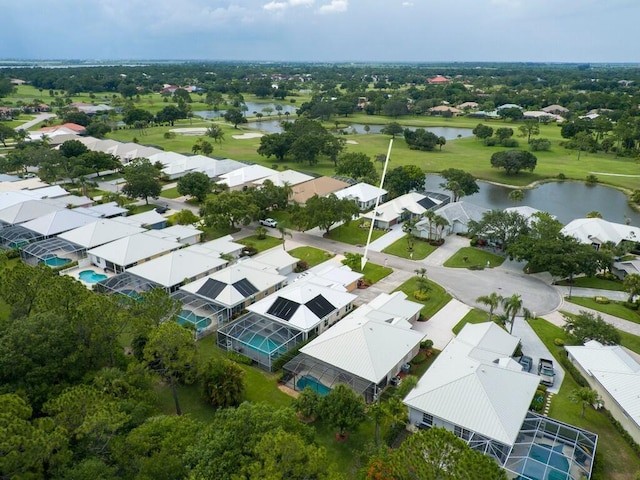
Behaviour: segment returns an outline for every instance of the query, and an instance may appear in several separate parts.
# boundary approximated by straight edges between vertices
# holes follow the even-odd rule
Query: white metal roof
[[[61,209],[29,221],[22,224],[22,226],[30,230],[45,236],[51,236],[98,221],[95,217],[83,214],[75,210],[65,209]]]
[[[278,274],[283,269],[289,268],[298,262],[298,259],[292,256],[283,249],[281,248],[274,248],[257,255],[246,259],[242,259],[238,262],[243,264],[248,265],[257,270],[270,271]]]
[[[36,189],[49,186],[44,182],[37,178],[31,178],[29,179],[23,179],[18,181],[12,182],[0,182],[0,192],[7,192]]]
[[[259,292],[264,292],[284,282],[287,278],[276,273],[265,271],[256,270],[242,263],[237,263],[233,265],[183,286],[181,290],[192,293],[197,294],[201,287],[210,279],[220,282],[226,285],[224,289],[220,291],[216,297],[211,299],[219,303],[228,307],[232,307],[246,300],[247,296],[242,292],[236,289],[233,284],[243,280],[249,281]]]
[[[363,277],[362,273],[352,271],[348,266],[336,263],[333,258],[305,271],[298,276],[295,281],[304,279],[310,282],[332,288],[337,286],[345,288]]]
[[[26,191],[18,191],[4,192],[0,193],[0,210],[11,206],[17,204],[30,200],[38,199],[29,194],[30,191],[24,190]]]
[[[219,160],[215,159],[213,163],[207,164],[206,166],[196,167],[193,171],[201,172],[206,174],[210,178],[216,178],[222,175],[247,166],[240,162],[233,160],[229,159],[225,159]]]
[[[420,215],[427,211],[425,208],[421,206],[418,202],[426,198],[426,196],[415,192],[411,192],[395,198],[385,203],[378,206],[377,213],[372,211],[362,215],[362,217],[374,220],[380,220],[388,222],[401,216],[404,211],[406,210],[416,215]]]
[[[490,362],[502,357],[510,357],[515,351],[521,339],[511,335],[502,328],[493,322],[483,322],[476,324],[469,324],[457,335],[456,339],[469,345],[470,349],[469,355],[477,360],[484,360]]]
[[[32,195],[38,198],[51,198],[64,197],[69,195],[69,192],[63,188],[57,185],[53,185],[34,189],[30,190],[28,194]]]
[[[378,196],[384,196],[387,192],[387,190],[362,182],[338,191],[334,193],[339,199],[346,198],[355,200],[356,199],[363,202],[375,201]]]
[[[138,234],[122,238],[87,251],[88,254],[108,261],[120,266],[127,266],[153,256],[159,255],[183,247],[180,243],[163,239],[158,239],[143,232]]]
[[[460,202],[449,203],[437,209],[437,213],[446,219],[452,226],[456,221],[465,226],[466,226],[470,220],[480,221],[484,213],[489,211],[489,209],[464,201],[458,201]],[[416,223],[415,229],[428,229],[430,224],[426,218]]]
[[[120,216],[127,213],[127,209],[118,206],[116,202],[110,202],[108,203],[100,204],[89,207],[85,209],[88,214],[94,214],[99,217],[106,218],[117,216]]]
[[[34,199],[14,204],[0,210],[0,222],[8,223],[13,225],[29,221],[56,211],[63,210],[64,207],[48,202]]]
[[[195,244],[186,248],[190,250],[202,253],[213,254],[217,256],[225,254],[235,254],[244,248],[244,245],[234,242],[232,235],[227,235],[207,242]]]
[[[261,165],[256,164],[254,165],[246,166],[242,168],[220,175],[220,180],[219,182],[227,185],[231,188],[239,186],[263,178],[276,174],[278,172],[270,168],[265,167]]]
[[[467,324],[456,338],[451,341],[421,378],[416,386],[405,398],[404,403],[410,407],[437,417],[508,445],[514,444],[534,394],[539,384],[539,378],[535,375],[511,368],[508,361],[493,363],[494,359],[504,358],[504,352],[510,350],[513,343],[512,339],[501,346],[497,336],[487,329],[483,332],[473,328],[477,325]],[[485,354],[493,348],[497,348],[492,355]],[[476,337],[474,333],[481,333],[481,337]]]
[[[186,156],[175,152],[161,152],[148,157],[152,164],[158,162],[159,162],[166,166],[176,163],[184,162]]]
[[[361,313],[362,306],[344,318],[301,349],[303,353],[377,384],[381,382],[421,341],[423,337],[422,333],[382,322],[372,321]]]
[[[227,263],[225,260],[181,249],[176,251],[170,252],[155,259],[143,263],[128,269],[128,272],[168,288],[179,284],[188,279],[211,272]]]
[[[325,317],[320,318],[304,304],[319,296],[322,297],[334,307],[331,314],[345,307],[354,301],[358,297],[343,290],[325,287],[305,281],[301,281],[290,285],[279,291],[247,307],[248,310],[297,328],[304,331],[309,331],[316,327]],[[276,316],[267,313],[273,304],[279,298],[287,299],[298,304],[299,306],[289,320],[284,320]]]
[[[108,219],[102,219],[80,227],[60,234],[58,237],[88,249],[111,242],[118,239],[144,232],[144,228],[125,224]]]
[[[408,320],[416,316],[421,310],[424,305],[408,300],[405,293],[398,291],[390,294],[382,293],[369,302],[369,306],[375,311],[388,316],[393,324]]]
[[[252,183],[256,185],[262,185],[265,181],[269,180],[276,186],[282,187],[286,184],[293,186],[306,181],[313,179],[314,177],[291,169],[278,172],[265,178],[260,179]]]
[[[617,245],[623,240],[633,241],[636,242],[640,241],[640,228],[627,225],[609,222],[603,219],[597,218],[582,218],[573,220],[562,229],[562,234],[573,236],[581,242],[590,244],[596,242],[605,243],[610,241]]]
[[[124,217],[114,217],[113,220],[118,222],[130,224],[130,225],[145,226],[154,225],[165,221],[167,219],[154,210],[148,211],[137,214]]]
[[[605,346],[596,341],[589,341],[583,346],[569,346],[565,347],[568,352],[580,365],[584,370],[592,375],[597,381],[621,407],[629,418],[631,418],[636,425],[640,426],[640,364],[620,346]]]
[[[163,238],[176,241],[181,242],[185,239],[200,235],[204,232],[194,227],[185,225],[175,225],[161,229],[151,230],[146,233],[157,238]]]

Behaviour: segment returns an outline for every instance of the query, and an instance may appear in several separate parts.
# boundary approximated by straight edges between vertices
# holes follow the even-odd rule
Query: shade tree
[[[504,169],[507,175],[514,175],[523,170],[533,171],[537,164],[537,157],[530,152],[519,150],[508,150],[506,151],[495,152],[491,157],[491,166],[494,168],[500,168]]]
[[[182,195],[188,195],[195,198],[200,202],[203,202],[211,191],[212,186],[209,178],[205,173],[199,172],[190,172],[178,179],[177,184],[177,191]]]
[[[123,177],[126,182],[122,188],[122,192],[129,197],[143,199],[147,205],[149,197],[157,199],[162,191],[162,187],[160,181],[161,172],[148,158],[136,158],[123,168]]]
[[[462,195],[468,196],[478,192],[479,191],[479,187],[473,175],[460,169],[449,168],[440,172],[440,176],[444,178],[446,181],[440,184],[441,187],[452,192],[454,198],[454,202],[459,200]]]
[[[378,173],[374,164],[368,155],[358,152],[348,152],[340,155],[337,162],[336,173],[339,175],[345,175],[353,178],[357,181],[365,182],[371,184],[376,184],[379,179]]]
[[[344,198],[340,199],[332,193],[330,195],[323,197],[315,195],[309,199],[303,209],[302,215],[305,230],[313,228],[317,226],[323,230],[328,234],[332,226],[339,222],[349,223],[359,212],[357,204],[348,198]]]
[[[423,190],[425,182],[425,172],[416,165],[403,165],[395,168],[389,171],[385,178],[384,188],[388,190],[390,198],[394,198],[416,190]]]
[[[208,227],[212,227],[226,229],[235,229],[238,224],[248,225],[250,222],[258,219],[260,213],[260,209],[254,202],[253,196],[248,192],[232,191],[230,192],[221,192],[213,198],[206,201],[201,209],[200,214]]]
[[[604,345],[616,345],[620,344],[621,338],[619,331],[611,324],[603,320],[600,314],[595,314],[582,309],[577,315],[565,315],[566,322],[563,328],[572,340],[580,345],[590,340],[595,340]]]

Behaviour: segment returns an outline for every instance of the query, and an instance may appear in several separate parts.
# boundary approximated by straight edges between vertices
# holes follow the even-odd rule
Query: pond
[[[515,206],[529,206],[555,215],[564,225],[577,218],[583,218],[591,211],[599,211],[604,219],[616,223],[625,223],[628,217],[631,221],[631,225],[640,226],[640,213],[633,210],[627,203],[627,198],[625,194],[613,188],[600,185],[588,185],[582,182],[574,182],[570,181],[545,183],[533,189],[523,189],[524,197],[523,202],[514,202],[507,197],[512,189],[479,181],[480,192],[462,199],[490,209],[502,209]],[[425,184],[425,188],[430,191],[442,191],[439,185],[444,179],[436,175],[427,175]]]
[[[425,130],[429,131],[438,136],[442,136],[448,140],[473,136],[472,129],[465,128],[445,127],[425,127]],[[246,127],[263,131],[269,133],[281,133],[283,130],[278,119],[271,120],[253,121],[245,124]],[[358,134],[366,134],[365,128],[365,124],[350,124],[347,128],[342,125],[339,129],[349,134],[354,132]],[[379,133],[384,127],[384,125],[369,125],[370,129],[369,133],[374,134]],[[421,127],[408,127],[411,131]],[[330,129],[331,132],[335,132],[335,129]]]
[[[267,103],[245,102],[248,109],[246,112],[247,116],[254,116],[254,112],[263,114],[266,119],[268,116],[277,118],[276,103]],[[216,118],[220,118],[225,114],[227,106],[221,106],[217,112],[212,110],[204,111],[194,111],[194,115],[207,119]],[[282,108],[281,113],[289,112],[291,115],[295,114],[297,107],[296,105],[286,104],[281,106]],[[269,114],[262,109],[271,108],[272,112]]]

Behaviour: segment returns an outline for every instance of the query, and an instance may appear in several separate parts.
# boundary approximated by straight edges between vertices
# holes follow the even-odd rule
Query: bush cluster
[[[595,302],[599,304],[609,304],[610,302],[608,298],[603,296],[595,296],[594,299]]]

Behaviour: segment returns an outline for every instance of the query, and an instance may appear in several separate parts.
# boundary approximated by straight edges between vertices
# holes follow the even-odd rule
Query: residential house
[[[446,115],[450,114],[454,116],[458,115],[464,112],[458,108],[446,105],[438,105],[440,106],[433,107],[428,110],[432,115]]]
[[[572,236],[582,243],[591,244],[594,248],[598,249],[603,245],[610,242],[618,246],[622,241],[633,242],[640,242],[640,228],[628,225],[609,222],[600,218],[582,218],[573,220],[564,227],[561,231],[564,235]]]
[[[234,242],[232,235],[227,235],[204,243],[193,244],[186,249],[193,251],[209,255],[220,256],[227,255],[237,259],[245,245]]]
[[[203,232],[195,227],[184,225],[174,225],[172,226],[160,229],[153,229],[148,231],[147,234],[156,238],[161,238],[178,242],[187,246],[196,244],[200,242],[200,239]]]
[[[349,186],[349,183],[330,177],[323,176],[298,184],[293,187],[293,193],[290,200],[302,206],[304,206],[309,199],[315,195],[320,197],[327,196],[332,193],[342,190]]]
[[[313,179],[314,177],[297,171],[288,169],[270,176],[258,180],[252,183],[257,186],[264,184],[264,182],[269,181],[276,186],[281,187],[287,185],[291,187]]]
[[[271,169],[258,164],[254,164],[238,169],[220,175],[218,183],[225,185],[231,190],[242,190],[251,186],[256,181],[271,176],[277,173],[276,170]]]
[[[141,226],[150,229],[164,229],[167,225],[167,219],[153,209],[142,213],[121,217],[123,216],[114,217],[113,220],[121,223],[125,223],[130,225]]]
[[[521,365],[511,358],[519,342],[518,338],[512,336],[491,321],[480,324],[467,324],[456,338],[449,343],[403,401],[409,410],[410,423],[419,428],[443,427],[468,443],[470,447],[495,459],[514,478],[560,478],[578,480],[590,477],[597,440],[597,435],[528,411],[539,384],[539,376],[522,371]]]
[[[374,207],[377,199],[380,197],[379,203],[383,203],[386,199],[387,191],[384,189],[362,182],[357,184],[356,184],[335,192],[335,194],[339,199],[346,198],[355,201],[361,211],[365,211]]]
[[[594,340],[586,342],[583,346],[565,346],[569,359],[587,381],[590,387],[598,392],[605,406],[616,420],[620,423],[636,442],[640,442],[640,368],[640,364],[637,356],[631,353],[624,347],[617,345],[604,345]]]
[[[570,110],[560,105],[554,104],[550,105],[542,108],[541,110],[547,113],[549,113],[557,115],[564,115],[568,113],[569,111]]]
[[[448,223],[444,228],[444,234],[448,235],[460,233],[466,233],[468,229],[468,223],[471,221],[480,221],[484,213],[490,210],[463,200],[458,202],[449,203],[437,209],[436,213],[446,219]],[[429,220],[425,218],[417,222],[412,232],[416,236],[423,238],[434,238],[438,235],[435,230],[435,226],[430,224]]]
[[[425,195],[415,192],[411,192],[395,198],[383,204],[379,205],[375,212],[371,211],[360,216],[374,222],[374,227],[382,229],[388,229],[395,225],[407,220],[419,218],[428,210],[432,208],[436,205],[430,198]]]
[[[363,395],[367,402],[374,402],[380,393],[400,372],[402,367],[418,354],[423,334],[411,329],[408,316],[403,316],[403,311],[413,318],[423,305],[408,301],[400,291],[400,295],[382,294],[371,302],[361,306],[300,349],[300,353],[283,367],[283,379],[292,389],[299,390],[310,387],[322,394],[327,394],[336,384],[347,384],[356,392]]]
[[[427,79],[427,83],[433,85],[445,85],[451,83],[451,80],[439,74],[435,76]]]

